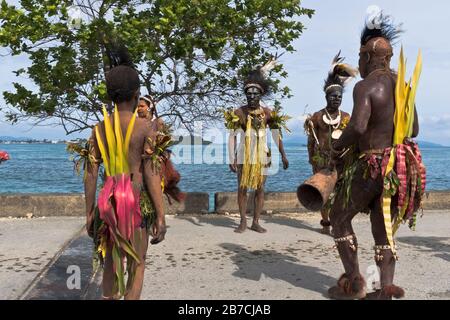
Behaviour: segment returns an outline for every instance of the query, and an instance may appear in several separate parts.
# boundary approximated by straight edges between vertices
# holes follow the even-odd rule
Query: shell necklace
[[[335,140],[339,139],[342,134],[342,130],[339,129],[339,128],[341,124],[341,113],[340,109],[339,112],[338,116],[334,119],[333,120],[331,116],[328,112],[325,107],[325,110],[324,108],[325,113],[323,116],[323,120],[326,124],[330,126],[334,129],[332,132],[331,137]]]

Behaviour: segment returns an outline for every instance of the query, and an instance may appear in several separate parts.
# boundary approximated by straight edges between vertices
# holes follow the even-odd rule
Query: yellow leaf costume
[[[415,98],[422,68],[422,55],[420,51],[419,53],[413,75],[407,84],[405,81],[406,65],[402,47],[401,51],[395,93],[395,99],[394,130],[393,145],[384,175],[384,180],[385,190],[382,202],[385,228],[388,240],[394,254],[395,253],[394,240],[393,238],[401,222],[405,219],[405,214],[409,213],[414,214],[414,197],[418,197],[420,201],[424,191],[425,177],[425,169],[421,162],[421,158],[416,144],[413,144],[409,141],[412,136],[415,113]],[[393,225],[391,217],[391,209],[392,197],[395,195],[399,197],[399,215]],[[393,182],[393,177],[398,180],[398,189]]]

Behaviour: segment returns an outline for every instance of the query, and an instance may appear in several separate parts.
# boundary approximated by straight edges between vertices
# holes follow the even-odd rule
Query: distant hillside
[[[307,144],[307,140],[306,136],[297,135],[293,134],[285,134],[284,132],[283,137],[283,141],[285,144],[294,145],[302,145]]]
[[[424,148],[438,148],[447,147],[442,145],[426,141],[418,141],[419,147]]]
[[[307,143],[307,138],[298,134],[293,134],[289,135],[285,134],[283,140],[286,145],[306,145]],[[443,145],[427,141],[420,141],[419,139],[418,143],[420,148],[443,148],[448,147]]]

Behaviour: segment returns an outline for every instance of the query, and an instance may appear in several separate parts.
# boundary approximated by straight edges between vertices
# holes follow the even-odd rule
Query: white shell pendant
[[[343,132],[341,131],[343,130],[338,129],[333,131],[331,136],[334,140],[338,140],[341,136]]]
[[[325,124],[326,123],[328,125],[336,125],[340,124],[341,119],[341,115],[340,114],[335,118],[337,119],[331,119],[331,117],[327,117],[327,114],[324,114],[322,118]]]

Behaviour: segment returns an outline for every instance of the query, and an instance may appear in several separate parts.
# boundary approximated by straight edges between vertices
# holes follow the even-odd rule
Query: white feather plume
[[[270,58],[268,62],[262,67],[261,66],[260,71],[266,79],[268,76],[270,71],[274,69],[277,64],[278,63],[276,59],[272,58]]]
[[[381,25],[383,18],[383,16],[381,8],[376,5],[372,5],[367,8],[366,13],[366,17],[365,21],[367,28],[371,30],[376,29],[381,29]]]

